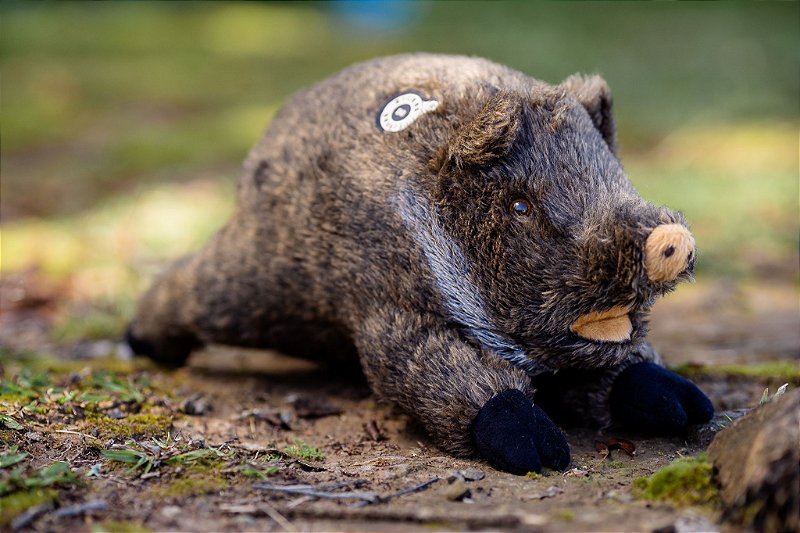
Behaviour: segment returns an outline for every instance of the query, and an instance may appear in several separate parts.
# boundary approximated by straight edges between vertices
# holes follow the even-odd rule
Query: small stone
[[[574,468],[569,471],[568,471],[566,475],[569,476],[579,477],[580,478],[585,477],[588,475],[588,471],[583,469],[575,468]]]
[[[203,416],[212,410],[212,406],[207,396],[203,394],[194,394],[183,402],[180,408],[182,412],[188,415],[199,416]]]
[[[447,476],[447,481],[450,485],[451,484],[457,481],[464,481],[465,479],[461,471],[450,471]]]
[[[405,463],[401,463],[399,464],[393,465],[380,469],[376,474],[378,480],[382,482],[387,482],[396,479],[403,479],[408,477],[412,470],[411,464]]]
[[[707,518],[697,515],[679,517],[674,524],[674,529],[676,533],[715,533],[719,531],[720,528],[711,523]]]
[[[177,506],[173,505],[169,505],[161,508],[160,513],[164,518],[169,519],[174,519],[178,517],[182,512],[181,508]]]
[[[520,523],[525,526],[533,527],[537,528],[543,526],[548,523],[548,519],[546,515],[528,513],[524,513],[519,516]]]
[[[469,469],[460,470],[458,473],[467,481],[478,481],[484,479],[485,475],[484,472],[476,468],[467,468]]]
[[[612,489],[605,493],[605,498],[611,500],[617,501],[623,503],[629,503],[634,500],[631,494]]]
[[[115,343],[109,340],[102,340],[98,341],[90,342],[86,344],[84,353],[85,357],[95,359],[105,357],[115,353]]]
[[[465,483],[462,479],[458,479],[449,485],[445,492],[446,498],[451,501],[460,501],[471,496],[471,492],[469,488],[467,488]]]
[[[564,490],[556,486],[551,486],[546,489],[542,491],[533,493],[524,498],[529,500],[532,499],[542,499],[551,498],[563,493]]]

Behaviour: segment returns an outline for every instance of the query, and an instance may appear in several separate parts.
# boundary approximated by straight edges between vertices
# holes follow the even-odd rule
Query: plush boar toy
[[[331,360],[357,356],[373,391],[418,418],[441,448],[459,455],[479,454],[499,469],[514,473],[566,468],[570,461],[568,443],[551,418],[568,417],[600,425],[613,423],[653,433],[678,433],[713,416],[710,401],[695,385],[665,369],[646,339],[646,318],[655,299],[692,275],[696,245],[680,214],[642,200],[626,177],[617,156],[609,90],[602,78],[574,76],[554,87],[484,59],[415,53],[358,64],[291,98],[245,161],[234,216],[201,251],[174,264],[143,297],[127,335],[132,350],[166,364],[181,365],[193,349],[208,343],[274,348],[293,355]]]

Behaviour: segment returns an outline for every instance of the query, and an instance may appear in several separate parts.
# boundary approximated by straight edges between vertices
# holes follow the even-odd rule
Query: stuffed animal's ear
[[[617,153],[615,124],[612,115],[612,97],[609,89],[604,79],[599,76],[585,76],[576,74],[569,77],[560,84],[570,94],[577,98],[586,110],[612,152]]]
[[[460,170],[467,167],[485,165],[505,155],[513,144],[519,128],[521,116],[521,105],[519,99],[502,92],[498,92],[489,98],[475,116],[459,128],[449,142],[440,160],[442,170]]]

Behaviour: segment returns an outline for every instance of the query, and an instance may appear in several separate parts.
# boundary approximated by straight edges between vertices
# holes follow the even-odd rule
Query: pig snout
[[[683,272],[693,264],[695,252],[695,241],[689,230],[681,224],[671,223],[660,225],[654,228],[645,241],[644,250],[644,264],[647,277],[654,282],[672,282]]]

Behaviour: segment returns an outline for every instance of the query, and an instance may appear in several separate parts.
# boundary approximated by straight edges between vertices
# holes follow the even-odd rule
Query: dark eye
[[[532,206],[529,200],[523,198],[519,198],[514,200],[510,205],[509,210],[511,213],[520,216],[529,216],[532,210]]]

